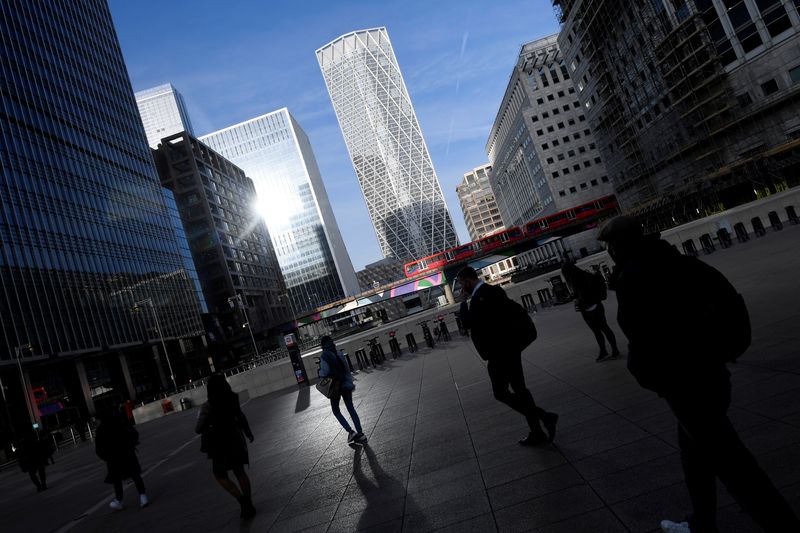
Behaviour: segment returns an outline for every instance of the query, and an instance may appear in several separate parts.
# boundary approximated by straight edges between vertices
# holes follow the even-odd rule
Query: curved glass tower
[[[425,142],[386,29],[382,27],[348,33],[318,49],[316,53],[383,255],[404,261],[424,257],[458,245],[458,240]]]

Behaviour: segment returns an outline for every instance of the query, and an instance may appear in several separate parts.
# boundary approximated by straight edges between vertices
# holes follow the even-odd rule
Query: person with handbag
[[[360,420],[353,403],[352,394],[355,388],[351,371],[345,358],[337,349],[335,344],[329,336],[324,336],[321,340],[322,355],[320,359],[320,365],[319,376],[324,380],[329,378],[328,396],[330,400],[332,411],[335,417],[348,434],[347,444],[355,443],[365,444],[367,439],[362,430]],[[339,406],[342,398],[355,427],[354,431],[347,420],[342,414]]]
[[[216,373],[210,376],[207,385],[207,401],[202,406],[199,412],[195,430],[201,437],[201,452],[205,452],[212,461],[212,471],[217,482],[240,503],[242,520],[248,520],[254,517],[256,512],[251,499],[251,483],[244,469],[249,463],[248,451],[245,436],[252,443],[254,438],[247,419],[241,409],[237,394],[233,392],[224,375]],[[229,478],[228,471],[232,471],[237,479],[239,487]]]
[[[573,263],[566,263],[560,270],[576,296],[576,309],[581,315],[595,337],[599,347],[599,354],[596,358],[596,362],[619,357],[620,353],[617,346],[615,334],[608,324],[605,315],[605,309],[602,302],[607,296],[605,281],[599,273],[593,274],[581,269]],[[606,346],[606,338],[611,348],[611,353],[609,356]]]
[[[524,415],[529,425],[529,435],[518,442],[524,446],[535,446],[552,442],[555,436],[558,415],[538,407],[526,386],[520,353],[536,338],[536,329],[530,317],[523,307],[509,298],[501,287],[487,284],[480,280],[472,267],[465,267],[458,273],[457,277],[465,297],[469,296],[468,314],[473,344],[481,358],[488,361],[487,368],[495,399]],[[542,429],[543,424],[547,434]]]

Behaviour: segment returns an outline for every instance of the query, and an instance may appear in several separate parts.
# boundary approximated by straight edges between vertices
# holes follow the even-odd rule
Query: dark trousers
[[[608,341],[614,353],[618,351],[614,332],[608,325],[606,320],[604,306],[599,302],[593,311],[582,311],[581,314],[586,323],[594,334],[602,355],[607,353],[604,336]]]
[[[145,487],[141,475],[137,474],[131,477],[139,494],[145,494]],[[123,498],[123,487],[122,480],[116,480],[113,484],[116,499],[121,501]]]
[[[743,444],[728,418],[727,413],[731,398],[730,379],[726,369],[722,368],[710,378],[697,379],[695,383],[681,383],[681,391],[665,395],[671,409],[678,420],[678,434],[685,479],[694,511],[689,523],[693,533],[716,532],[716,478],[720,479],[737,502],[766,532],[800,531],[800,523],[790,507],[757,463],[755,458]]]
[[[359,418],[354,406],[352,396],[352,390],[342,390],[340,395],[331,397],[331,405],[334,416],[348,433],[352,432],[352,429],[345,417],[342,414],[339,406],[340,402],[340,398],[344,399],[345,405],[352,419],[356,429],[356,432],[361,433],[362,429]]]
[[[32,467],[29,472],[29,476],[38,490],[46,489],[46,476],[45,467],[46,466],[42,465],[37,467]]]
[[[489,361],[487,367],[495,399],[507,405],[526,417],[531,433],[544,435],[540,423],[541,418],[549,413],[537,407],[531,393],[526,387],[520,353],[503,355]]]

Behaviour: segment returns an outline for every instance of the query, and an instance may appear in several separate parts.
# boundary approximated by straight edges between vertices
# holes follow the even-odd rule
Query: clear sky
[[[187,0],[166,2],[162,0],[109,0],[134,90],[141,90],[170,81],[184,96],[196,134],[202,135],[286,106],[309,135],[342,234],[356,270],[382,257],[315,55],[315,50],[340,35],[358,29],[386,26],[460,239],[469,241],[455,189],[465,172],[486,162],[485,143],[522,43],[559,31],[550,0],[379,0],[369,1]]]

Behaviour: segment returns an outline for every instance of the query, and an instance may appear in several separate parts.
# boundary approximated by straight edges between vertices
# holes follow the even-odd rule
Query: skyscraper
[[[458,240],[426,145],[386,29],[382,27],[351,32],[336,39],[317,50],[316,54],[384,257],[391,257],[404,261],[427,256],[458,245]]]
[[[168,136],[185,131],[191,135],[195,135],[182,96],[170,83],[140,91],[135,93],[136,101],[147,138],[148,143],[153,149],[157,148],[160,140]]]
[[[489,179],[489,174],[491,170],[491,165],[483,165],[465,173],[461,184],[456,188],[464,218],[471,240],[474,241],[503,229],[503,224]]]
[[[16,372],[8,373],[9,365],[0,365],[12,415],[27,423],[63,410],[62,422],[73,415],[90,413],[104,401],[117,406],[122,400],[148,394],[167,386],[161,338],[167,344],[178,384],[191,375],[184,355],[203,350],[200,304],[183,261],[142,126],[107,3],[102,0],[77,0],[69,3],[10,0],[0,2],[0,62],[2,102],[0,106],[0,296],[0,360],[23,359],[24,387]],[[52,403],[23,401],[41,386]]]
[[[356,276],[328,198],[308,137],[286,108],[284,108],[201,137],[202,141],[241,168],[254,183],[258,197],[257,209],[265,219],[295,313],[311,309],[359,292]]]
[[[239,296],[246,310],[250,328],[257,333],[264,333],[290,320],[288,303],[280,301],[285,288],[277,259],[264,222],[255,211],[256,195],[253,183],[242,170],[187,133],[183,132],[165,138],[154,156],[163,186],[174,192],[176,208],[188,238],[192,257],[198,272],[203,293],[211,311],[220,322],[227,338],[243,336],[249,345],[250,340],[242,330],[242,321],[237,309],[231,308],[230,299]]]

